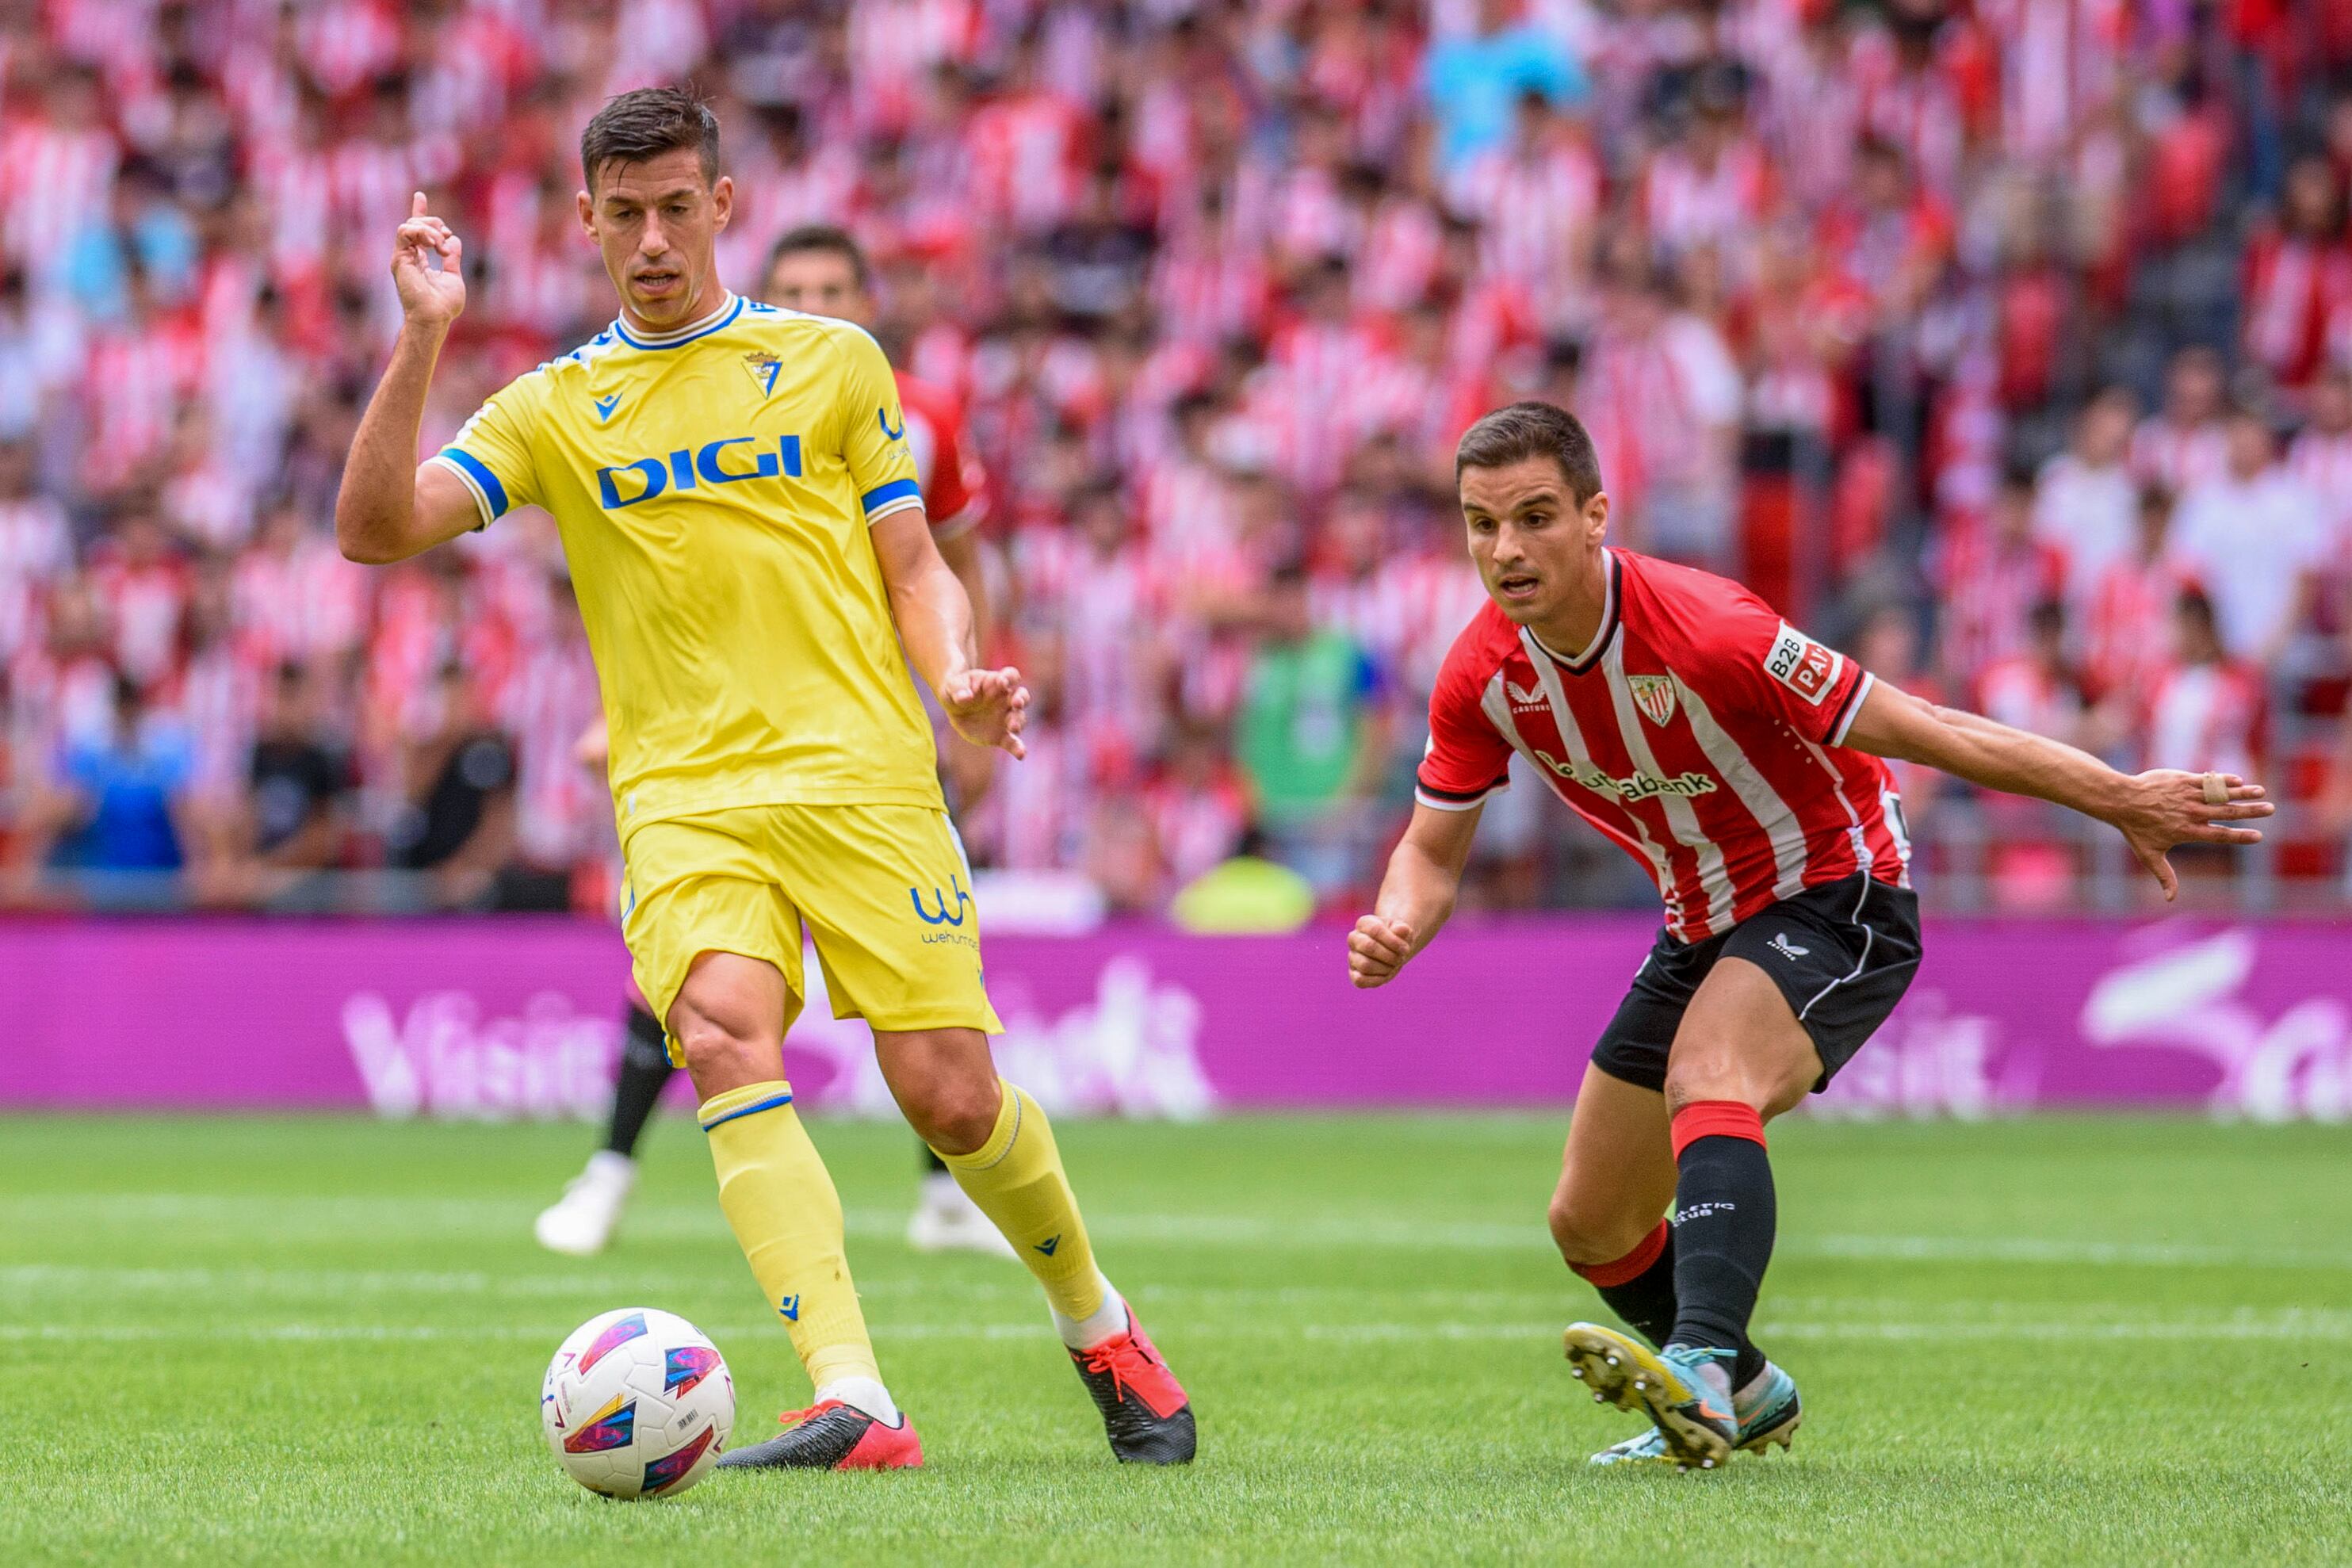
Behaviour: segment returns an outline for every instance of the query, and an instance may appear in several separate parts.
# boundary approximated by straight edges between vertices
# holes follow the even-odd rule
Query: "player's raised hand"
[[[1408,923],[1369,913],[1359,920],[1348,938],[1349,979],[1355,987],[1366,989],[1381,986],[1394,976],[1412,954],[1413,930]]]
[[[462,271],[462,242],[441,219],[428,215],[426,195],[421,191],[413,195],[411,216],[399,228],[391,267],[405,319],[421,325],[446,327],[462,312],[467,300]]]
[[[956,732],[973,744],[1001,748],[1017,759],[1025,757],[1025,745],[1021,738],[1030,695],[1016,668],[1010,667],[998,669],[969,669],[949,679],[937,695]]]
[[[2185,843],[2252,845],[2263,839],[2259,829],[2229,825],[2272,816],[2275,810],[2263,787],[2231,774],[2192,773],[2177,770],[2153,770],[2135,776],[2126,804],[2107,818],[2122,834],[2142,865],[2158,879],[2168,901],[2177,896],[2178,879],[2167,858],[2168,849]]]

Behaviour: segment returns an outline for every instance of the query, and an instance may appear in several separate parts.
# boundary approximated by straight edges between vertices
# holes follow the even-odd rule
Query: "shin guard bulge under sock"
[[[1679,1173],[1674,1213],[1676,1312],[1672,1342],[1695,1346],[1736,1350],[1746,1342],[1748,1327],[1771,1254],[1776,1228],[1775,1194],[1760,1116],[1743,1102],[1714,1100],[1688,1103],[1673,1116],[1672,1137]]]
[[[959,1184],[1010,1242],[1044,1289],[1055,1310],[1071,1319],[1087,1319],[1102,1305],[1102,1290],[1085,1226],[1068,1184],[1048,1120],[1034,1100],[1015,1086],[1003,1082],[999,1115],[990,1136],[980,1148],[961,1155],[939,1152]]]
[[[724,1212],[772,1310],[782,1320],[814,1385],[856,1377],[881,1380],[845,1258],[843,1216],[835,1187],[792,1105],[790,1086],[780,1079],[719,1093],[701,1105],[698,1117],[709,1136]]]

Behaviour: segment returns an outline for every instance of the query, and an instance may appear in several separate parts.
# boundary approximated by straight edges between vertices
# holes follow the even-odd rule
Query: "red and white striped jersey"
[[[1607,602],[1593,644],[1572,659],[1548,648],[1488,602],[1453,645],[1431,698],[1429,746],[1418,774],[1417,799],[1433,809],[1466,810],[1506,785],[1510,753],[1524,755],[1567,804],[1651,871],[1664,901],[1666,931],[1683,942],[1706,940],[1800,890],[1866,871],[1881,882],[1907,887],[1908,847],[1893,777],[1881,760],[1842,744],[1873,679],[1851,659],[1791,627],[1745,587],[1712,574],[1613,548],[1606,552]]]
[[[951,394],[902,371],[895,376],[902,405],[906,434],[915,463],[929,524],[935,539],[951,539],[965,532],[983,520],[986,510],[986,474],[963,431],[961,409]]]

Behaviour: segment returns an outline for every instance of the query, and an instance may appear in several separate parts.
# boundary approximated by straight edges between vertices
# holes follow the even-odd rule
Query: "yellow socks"
[[[1007,1237],[1042,1286],[1057,1318],[1086,1321],[1105,1306],[1105,1289],[1047,1119],[1033,1099],[1018,1088],[1006,1082],[995,1127],[982,1147],[965,1155],[938,1152],[962,1188]]]
[[[701,1104],[698,1118],[707,1132],[718,1176],[721,1206],[772,1309],[780,1314],[814,1384],[821,1388],[845,1379],[868,1378],[880,1389],[878,1370],[845,1259],[842,1212],[835,1189],[793,1108],[789,1084],[780,1079],[726,1091]]]

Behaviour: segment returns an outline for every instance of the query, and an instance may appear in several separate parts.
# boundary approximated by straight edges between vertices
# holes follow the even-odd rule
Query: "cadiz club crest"
[[[772,396],[775,381],[781,368],[781,361],[774,353],[762,350],[755,350],[742,355],[742,363],[761,389],[763,396]]]

